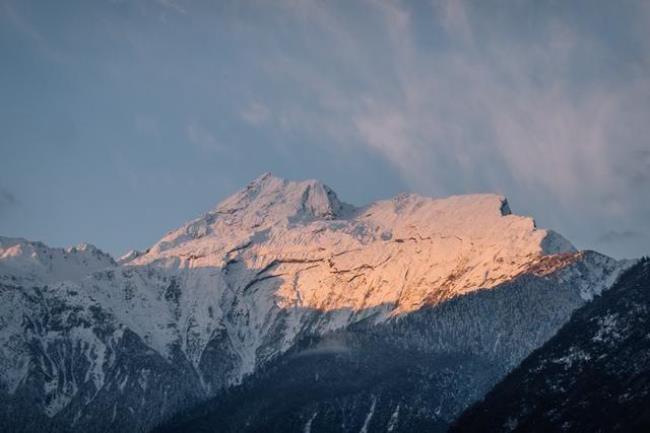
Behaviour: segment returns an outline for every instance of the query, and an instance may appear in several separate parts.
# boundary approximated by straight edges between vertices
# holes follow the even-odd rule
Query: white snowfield
[[[0,236],[0,280],[13,277],[31,281],[48,283],[67,280],[71,281],[78,280],[92,272],[116,265],[112,257],[90,244],[83,244],[65,249],[61,248],[51,248],[40,242],[31,242],[21,238],[10,238]]]
[[[234,289],[246,292],[262,292],[281,308],[306,308],[327,311],[346,309],[358,311],[383,305],[395,312],[413,311],[443,294],[461,294],[473,290],[492,287],[519,274],[544,255],[575,252],[574,247],[557,233],[536,228],[533,219],[510,214],[506,198],[496,195],[466,195],[436,200],[408,193],[358,209],[340,202],[332,190],[317,181],[291,182],[265,174],[203,216],[168,234],[145,254],[140,255],[128,264],[135,265],[152,264],[170,269],[210,269],[217,272],[236,270],[237,275],[228,277]],[[219,279],[214,280],[216,285],[225,286]]]
[[[528,271],[543,275],[576,260],[581,254],[563,237],[551,231],[536,228],[533,218],[512,215],[505,197],[488,194],[455,196],[438,200],[408,193],[359,208],[341,202],[330,188],[315,180],[291,182],[266,173],[201,217],[169,233],[146,252],[130,252],[117,262],[90,245],[62,250],[19,239],[0,238],[0,320],[0,379],[10,392],[17,387],[27,371],[27,362],[22,343],[27,337],[22,318],[40,319],[32,296],[24,296],[38,287],[39,296],[60,301],[77,314],[90,316],[91,307],[101,307],[121,331],[127,328],[139,335],[152,349],[168,357],[177,345],[201,375],[200,362],[209,341],[225,332],[230,348],[239,360],[239,368],[227,381],[235,383],[266,359],[289,348],[300,333],[329,331],[366,318],[381,321],[476,290],[492,288]],[[99,389],[111,360],[105,357],[107,344],[86,328],[69,331],[50,331],[38,336],[44,341],[69,338],[72,331],[87,351],[94,367],[91,379]],[[580,290],[586,300],[612,283],[599,280],[596,270]],[[74,388],[67,394],[58,390],[50,416],[58,412],[74,394]],[[616,262],[604,256],[592,266],[617,267]]]

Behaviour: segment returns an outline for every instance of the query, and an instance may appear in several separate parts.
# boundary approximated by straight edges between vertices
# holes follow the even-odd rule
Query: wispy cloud
[[[187,11],[180,1],[176,0],[156,0],[157,3],[163,7],[182,14],[187,14]]]
[[[187,126],[186,131],[188,140],[193,144],[205,151],[220,151],[223,147],[215,137],[212,132],[198,122],[196,121],[191,121]]]
[[[42,34],[40,30],[21,14],[20,8],[15,5],[20,5],[20,2],[15,2],[11,0],[0,1],[0,10],[5,14],[0,14],[0,18],[7,17],[12,26],[22,35],[32,41],[37,48],[51,60],[61,63],[65,63],[65,57],[61,51],[51,44],[47,37]]]
[[[205,177],[219,176],[220,185],[244,175],[226,161],[245,161],[253,169],[286,170],[286,176],[324,176],[337,172],[342,195],[352,191],[363,199],[384,196],[387,190],[408,189],[435,195],[488,191],[508,194],[515,210],[536,215],[540,224],[558,229],[582,247],[597,244],[595,233],[605,233],[611,226],[622,232],[650,233],[650,201],[642,199],[650,188],[650,2],[631,0],[622,5],[595,0],[586,9],[578,2],[428,0],[362,0],[358,1],[282,0],[275,2],[192,2],[177,0],[107,3],[68,10],[52,19],[52,13],[27,2],[0,2],[0,20],[20,44],[11,88],[51,90],[48,104],[36,90],[26,112],[46,112],[48,119],[60,111],[77,111],[80,138],[98,142],[128,140],[116,127],[122,117],[129,120],[134,142],[148,139],[188,160],[185,167],[199,167],[201,152],[174,152],[176,143],[188,143],[205,152],[218,151],[224,171],[205,167]],[[28,85],[23,86],[21,73],[49,48],[69,61],[52,70],[27,75]],[[134,145],[128,161],[141,158],[138,175],[153,169],[143,148]],[[366,180],[387,169],[385,184]],[[16,92],[18,106],[30,99]],[[28,150],[16,149],[26,161]],[[78,107],[97,106],[99,111]]]
[[[650,83],[645,77],[636,82],[618,83],[604,88],[598,85],[582,95],[576,95],[571,61],[581,50],[592,49],[593,41],[577,34],[560,23],[549,22],[536,38],[525,43],[514,41],[483,42],[477,49],[472,42],[476,39],[462,1],[446,2],[445,13],[439,18],[447,36],[457,44],[448,51],[429,53],[414,42],[416,30],[410,22],[408,12],[395,5],[389,8],[382,6],[386,19],[386,31],[392,35],[389,55],[393,56],[400,92],[397,98],[368,98],[361,110],[352,117],[364,142],[385,155],[414,186],[437,184],[448,188],[452,167],[456,173],[474,173],[475,181],[466,187],[482,185],[504,186],[508,175],[532,188],[546,188],[568,202],[583,194],[585,185],[611,188],[612,175],[611,156],[621,143],[614,144],[609,135],[622,119],[624,102],[646,111],[645,95],[637,93]]]
[[[255,126],[259,126],[270,120],[271,112],[269,108],[264,104],[258,101],[256,101],[251,103],[245,108],[241,114],[244,121],[251,125]]]
[[[487,9],[463,0],[435,1],[426,9],[408,2],[363,1],[365,20],[354,28],[336,8],[305,0],[295,17],[320,36],[311,48],[327,54],[333,73],[290,53],[273,63],[278,73],[291,78],[300,94],[313,95],[309,112],[302,117],[314,116],[313,125],[333,138],[351,144],[352,138],[387,158],[413,188],[440,194],[481,190],[508,191],[534,201],[539,197],[555,197],[555,205],[586,212],[639,214],[644,205],[626,193],[630,183],[643,184],[647,167],[642,162],[630,163],[640,148],[650,147],[650,124],[642,119],[650,117],[650,67],[641,54],[630,52],[627,66],[617,63],[620,47],[592,28],[587,31],[562,18],[562,13],[539,13],[530,24],[530,11],[520,6]],[[632,36],[641,42],[649,34],[642,19],[627,24]],[[620,165],[637,168],[622,174]],[[644,9],[641,1],[631,8]],[[431,18],[422,20],[423,9]],[[337,49],[330,53],[331,44]]]

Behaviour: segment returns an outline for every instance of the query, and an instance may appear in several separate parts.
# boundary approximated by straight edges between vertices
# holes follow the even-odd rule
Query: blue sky
[[[642,1],[340,1],[282,0],[274,1],[45,1],[0,0],[0,235],[20,236],[62,246],[88,241],[116,255],[132,248],[147,248],[167,231],[205,211],[266,170],[290,179],[317,178],[332,186],[343,200],[359,205],[407,190],[434,196],[474,192],[499,192],[508,197],[515,212],[535,216],[540,226],[556,229],[581,248],[592,248],[620,257],[650,254],[650,2]]]

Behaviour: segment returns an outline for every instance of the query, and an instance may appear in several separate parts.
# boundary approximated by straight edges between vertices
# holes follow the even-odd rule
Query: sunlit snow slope
[[[478,290],[495,288],[524,275],[534,275],[558,286],[570,287],[583,302],[610,285],[623,265],[598,253],[578,253],[568,241],[551,231],[536,228],[533,219],[512,214],[504,197],[493,195],[470,195],[436,199],[406,194],[358,208],[341,202],[331,189],[317,181],[289,182],[266,173],[201,217],[169,233],[147,251],[129,253],[117,262],[90,245],[62,250],[19,239],[0,238],[0,396],[6,403],[5,419],[19,419],[29,413],[35,423],[58,422],[82,431],[132,431],[149,428],[171,412],[241,381],[244,376],[292,347],[298,339],[307,335],[320,335],[360,322],[380,324]]]

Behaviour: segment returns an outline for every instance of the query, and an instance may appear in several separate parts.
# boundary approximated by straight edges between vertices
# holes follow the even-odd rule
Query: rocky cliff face
[[[439,200],[408,194],[359,208],[341,202],[330,188],[316,181],[290,182],[266,174],[201,217],[168,234],[146,252],[133,252],[116,262],[95,248],[86,246],[68,250],[56,250],[22,240],[2,240],[0,257],[0,375],[3,422],[19,430],[29,419],[43,427],[76,431],[144,431],[176,412],[237,385],[306,344],[306,340],[364,329],[356,340],[363,341],[375,332],[392,346],[443,357],[465,352],[479,357],[467,371],[481,371],[485,362],[497,362],[486,383],[492,383],[553,333],[575,309],[610,285],[624,265],[598,254],[577,252],[561,235],[536,228],[532,219],[511,214],[505,198],[493,195],[457,196]],[[479,386],[432,412],[445,423],[488,388]]]

